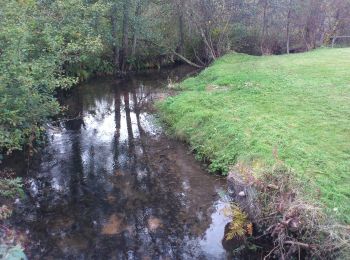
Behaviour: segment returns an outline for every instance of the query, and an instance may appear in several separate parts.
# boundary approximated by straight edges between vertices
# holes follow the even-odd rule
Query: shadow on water
[[[185,72],[173,70],[162,72],[135,75],[120,83],[112,79],[94,80],[80,86],[73,90],[71,95],[62,102],[68,107],[66,117],[76,119],[49,125],[47,132],[47,144],[32,158],[29,169],[24,168],[27,197],[18,207],[14,219],[16,225],[27,231],[31,241],[25,250],[30,259],[197,259],[224,259],[227,255],[221,243],[224,233],[224,229],[229,220],[224,215],[222,211],[226,204],[220,199],[219,192],[225,189],[224,181],[207,174],[195,160],[184,145],[165,136],[147,107],[154,98],[164,94],[164,86],[169,78],[180,79]]]

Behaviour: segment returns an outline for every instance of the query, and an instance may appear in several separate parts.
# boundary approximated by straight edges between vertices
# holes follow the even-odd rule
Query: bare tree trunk
[[[290,0],[289,3],[287,18],[286,36],[287,40],[287,47],[286,45],[287,50],[287,54],[290,54],[290,21],[291,15],[292,1],[294,0]]]
[[[216,57],[215,52],[209,42],[202,28],[200,28],[200,31],[203,41],[205,44],[207,48],[210,53],[210,55],[212,59],[212,60],[216,60]]]
[[[116,15],[117,9],[115,4],[112,6],[110,18],[111,22],[111,32],[113,40],[112,47],[113,59],[114,67],[115,67],[117,71],[119,67],[119,53],[117,41],[117,30],[116,25],[117,27]]]
[[[317,33],[321,31],[324,20],[322,17],[323,6],[322,5],[322,1],[318,0],[311,0],[309,8],[310,9],[305,28],[305,37],[306,45],[308,50],[313,49],[317,47]]]
[[[330,44],[330,42],[332,42],[332,49],[334,46],[335,37],[337,34],[338,27],[340,23],[340,9],[338,8],[335,15],[334,20],[334,24],[332,25],[328,34],[326,38],[323,40],[324,44]],[[333,40],[331,41],[331,37],[333,37]]]
[[[264,0],[263,13],[263,23],[261,43],[260,45],[261,53],[264,54],[266,53],[266,39],[267,29],[267,25],[268,19],[267,21],[267,16],[268,0]]]
[[[135,59],[137,43],[139,30],[139,23],[137,20],[136,23],[134,27],[132,43],[131,56],[134,60]],[[138,0],[137,3],[135,14],[136,20],[141,16],[142,0]],[[130,64],[129,70],[131,70],[133,64]]]
[[[179,38],[178,53],[181,53],[179,54],[184,55],[185,36],[184,33],[184,4],[185,4],[183,0],[179,0],[177,3],[178,18],[179,34]]]
[[[197,60],[201,65],[201,66],[205,66],[206,65],[204,61],[197,55],[196,49],[192,46],[192,48],[194,55]]]
[[[125,72],[126,68],[127,61],[128,55],[128,44],[129,24],[129,13],[130,1],[128,0],[124,0],[123,7],[123,19],[122,38],[122,47],[120,51],[119,62],[120,70],[122,73]]]
[[[184,21],[183,14],[180,14],[179,19],[179,52],[180,54],[184,54]]]

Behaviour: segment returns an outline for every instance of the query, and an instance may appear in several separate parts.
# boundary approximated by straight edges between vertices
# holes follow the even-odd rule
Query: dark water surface
[[[27,233],[30,242],[25,249],[29,259],[226,259],[226,252],[221,243],[224,233],[225,225],[230,221],[224,215],[222,210],[226,205],[219,196],[225,188],[225,182],[205,172],[184,144],[166,137],[149,108],[155,98],[160,98],[165,95],[164,87],[169,79],[178,80],[189,72],[188,67],[180,67],[174,70],[135,75],[124,81],[118,81],[112,78],[93,80],[76,88],[63,102],[68,108],[66,117],[75,120],[62,120],[49,126],[47,132],[47,143],[31,160],[28,168],[25,161],[16,161],[15,168],[22,168],[28,198],[20,202],[14,217],[14,224]]]

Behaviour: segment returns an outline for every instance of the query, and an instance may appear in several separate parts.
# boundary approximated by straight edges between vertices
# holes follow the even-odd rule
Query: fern
[[[226,240],[231,240],[236,237],[240,237],[244,236],[247,232],[249,233],[251,226],[252,228],[252,223],[249,222],[248,219],[247,215],[236,205],[232,204],[230,208],[231,213],[232,217],[232,221],[229,226],[229,230],[225,236]]]

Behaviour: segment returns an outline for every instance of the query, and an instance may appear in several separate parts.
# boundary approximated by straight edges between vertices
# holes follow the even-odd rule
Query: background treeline
[[[164,65],[176,62],[186,62],[198,67],[206,65],[231,50],[253,54],[277,54],[310,50],[321,45],[328,45],[334,35],[350,35],[350,0],[5,0],[0,2],[0,147],[5,151],[20,149],[24,143],[31,143],[42,129],[40,127],[48,117],[57,113],[60,108],[54,96],[57,89],[69,87],[91,75],[114,74],[122,74],[128,71],[149,68],[158,68]]]

